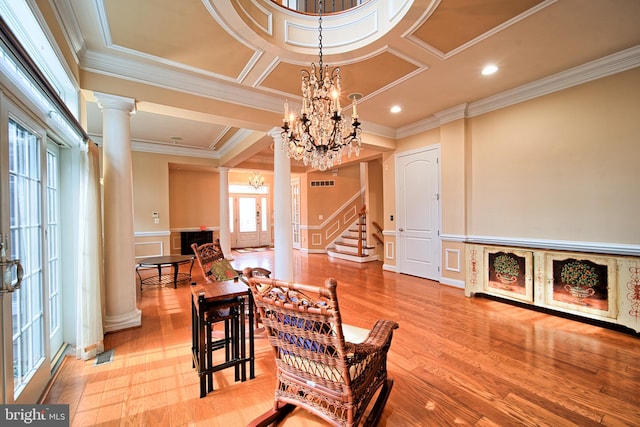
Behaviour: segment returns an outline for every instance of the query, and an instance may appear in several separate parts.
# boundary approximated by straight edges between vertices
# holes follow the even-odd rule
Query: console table
[[[466,243],[466,270],[465,293],[468,297],[477,294],[486,294],[528,305],[613,324],[620,325],[640,333],[640,257],[574,252],[561,250]]]

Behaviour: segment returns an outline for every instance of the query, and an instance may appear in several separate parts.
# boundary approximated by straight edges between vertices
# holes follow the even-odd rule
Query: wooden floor
[[[393,319],[399,323],[389,352],[388,369],[395,382],[380,425],[385,426],[640,426],[640,338],[630,335],[482,298],[466,298],[461,290],[410,276],[383,271],[380,263],[356,264],[317,254],[300,254],[294,250],[294,274],[297,282],[321,284],[328,276],[337,278],[343,322],[369,328],[377,318]],[[256,379],[245,382],[233,382],[232,370],[215,374],[216,390],[203,398],[199,398],[198,378],[190,359],[190,296],[188,283],[181,283],[177,289],[146,287],[139,301],[142,317],[142,327],[108,334],[105,338],[106,349],[116,350],[113,362],[99,366],[67,357],[43,404],[69,403],[72,426],[242,426],[271,407],[275,381],[273,360],[264,338],[257,338]],[[273,252],[234,254],[234,267],[259,266],[273,270]],[[280,426],[319,426],[326,425],[314,416],[296,409]]]

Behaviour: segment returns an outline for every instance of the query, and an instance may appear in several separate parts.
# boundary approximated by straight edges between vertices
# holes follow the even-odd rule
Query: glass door
[[[259,246],[259,227],[260,213],[259,211],[256,197],[238,196],[238,220],[237,241],[238,247],[254,247]]]
[[[22,284],[18,290],[2,296],[2,337],[4,350],[2,358],[4,364],[3,399],[6,403],[35,403],[45,388],[50,376],[50,361],[48,356],[50,348],[48,328],[47,280],[48,268],[43,260],[48,259],[45,235],[44,213],[48,208],[43,190],[46,186],[46,175],[42,160],[46,153],[44,131],[21,114],[12,109],[15,114],[8,113],[7,104],[3,102],[2,115],[2,136],[0,140],[0,155],[3,167],[0,175],[2,204],[0,229],[8,243],[9,255],[12,259],[19,259],[24,269]]]
[[[270,234],[268,200],[268,196],[258,196],[238,195],[234,204],[237,208],[237,212],[235,216],[237,218],[236,241],[236,247],[253,247],[266,246],[271,243]]]

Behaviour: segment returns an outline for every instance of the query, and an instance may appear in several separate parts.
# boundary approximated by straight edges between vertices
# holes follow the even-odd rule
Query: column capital
[[[227,167],[218,167],[218,171],[221,173],[225,173],[229,172],[231,168]]]
[[[134,112],[136,107],[135,99],[109,94],[104,93],[94,92],[94,95],[97,100],[98,106],[102,109],[115,109],[123,111],[130,113]]]
[[[281,143],[283,139],[282,135],[283,129],[279,127],[275,127],[273,128],[266,133],[273,138],[275,143]]]

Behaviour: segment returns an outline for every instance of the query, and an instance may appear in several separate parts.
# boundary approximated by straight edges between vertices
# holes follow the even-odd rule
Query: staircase
[[[366,212],[364,206],[358,216],[356,221],[341,237],[334,241],[333,246],[327,249],[327,253],[329,257],[352,261],[361,263],[374,261],[378,261],[378,255],[371,252],[376,248],[367,245],[366,238],[367,234],[366,229]]]

